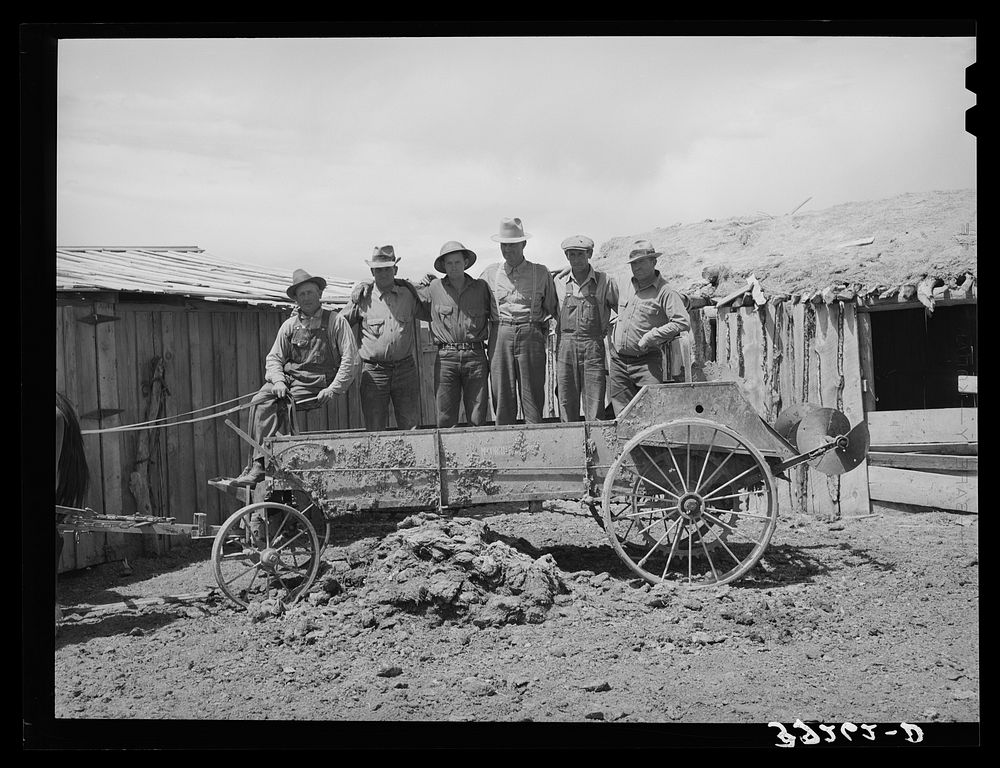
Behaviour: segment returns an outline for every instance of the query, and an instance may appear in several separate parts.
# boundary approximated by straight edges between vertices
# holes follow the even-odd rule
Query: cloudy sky
[[[908,192],[976,187],[976,141],[965,130],[965,112],[977,99],[965,86],[965,68],[977,59],[974,37],[814,37],[808,36],[560,37],[146,39],[64,39],[59,41],[57,152],[57,241],[60,246],[198,246],[220,258],[345,279],[360,278],[374,245],[394,244],[404,276],[428,272],[443,241],[457,239],[479,253],[481,266],[500,258],[492,239],[503,216],[519,216],[532,236],[525,255],[554,267],[566,265],[558,244],[569,234],[586,234],[598,242],[674,224],[755,214],[785,215],[811,196],[803,211]]]

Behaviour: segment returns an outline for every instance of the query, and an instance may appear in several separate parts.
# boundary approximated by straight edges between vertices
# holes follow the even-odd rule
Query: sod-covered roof
[[[679,292],[718,300],[744,287],[751,274],[757,278],[764,295],[810,299],[820,294],[864,301],[901,295],[906,299],[966,291],[973,287],[977,273],[977,194],[975,189],[905,194],[882,200],[847,203],[811,212],[806,205],[792,214],[760,213],[734,218],[676,225],[612,239],[602,244],[592,260],[595,267],[627,280],[630,274],[626,261],[632,241],[647,239],[663,254],[657,262],[661,273]]]

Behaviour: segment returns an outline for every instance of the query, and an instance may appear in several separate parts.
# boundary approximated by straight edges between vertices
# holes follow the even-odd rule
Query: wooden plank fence
[[[861,378],[861,362],[855,305],[836,302],[829,304],[768,302],[761,306],[719,307],[717,318],[717,354],[715,363],[705,363],[707,377],[739,381],[752,405],[766,421],[772,424],[782,409],[798,403],[806,402],[842,410],[853,425],[865,418]],[[808,513],[824,518],[863,514],[870,510],[867,461],[855,469],[841,476],[829,477],[808,467],[797,467],[789,472],[790,482],[778,484],[779,508]]]

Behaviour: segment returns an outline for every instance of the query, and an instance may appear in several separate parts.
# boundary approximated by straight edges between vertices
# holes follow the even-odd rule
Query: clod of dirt
[[[279,616],[285,611],[285,604],[279,599],[269,598],[259,602],[253,602],[248,605],[247,614],[249,621],[252,623],[263,621],[273,616]]]
[[[477,696],[492,696],[496,694],[496,690],[487,682],[475,677],[466,677],[461,682],[461,689],[467,693]]]
[[[534,559],[507,545],[481,521],[456,517],[442,518],[432,513],[422,513],[405,519],[374,548],[353,548],[347,560],[360,563],[362,552],[367,556],[364,584],[357,594],[358,601],[370,606],[383,618],[393,612],[403,612],[469,623],[481,627],[543,622],[557,595],[568,591],[551,554]],[[352,581],[341,574],[338,578],[345,582]]]
[[[397,666],[389,666],[379,670],[376,675],[380,677],[395,677],[400,675],[403,671],[401,667]]]

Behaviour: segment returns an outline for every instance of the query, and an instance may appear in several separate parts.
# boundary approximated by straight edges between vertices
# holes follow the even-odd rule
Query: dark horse
[[[62,394],[56,391],[56,505],[82,508],[89,486],[90,478],[79,421],[73,404]]]
[[[82,508],[89,487],[90,477],[81,430],[76,412],[70,401],[62,393],[56,392],[56,490],[55,505]],[[55,559],[56,575],[63,544],[63,540],[58,528],[59,517],[57,515],[55,532],[56,544]],[[61,616],[61,612],[57,604],[55,613],[57,622]]]

